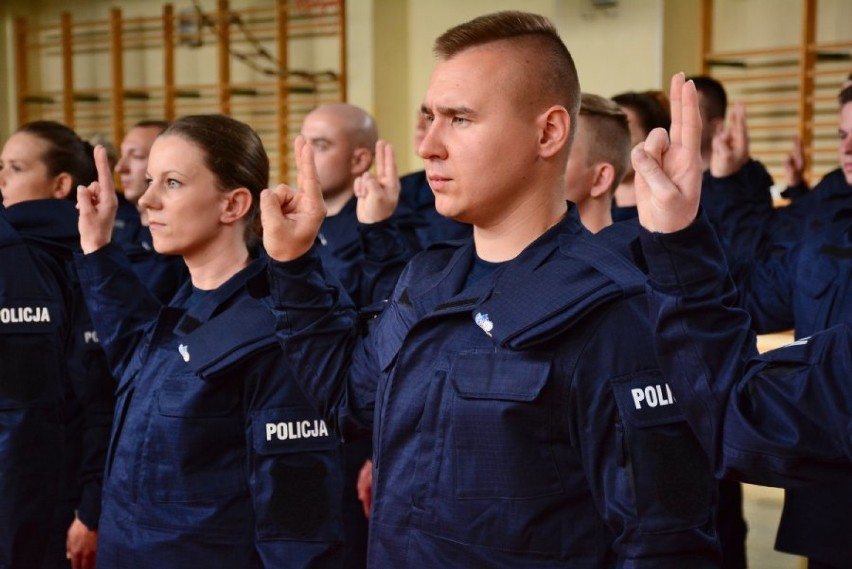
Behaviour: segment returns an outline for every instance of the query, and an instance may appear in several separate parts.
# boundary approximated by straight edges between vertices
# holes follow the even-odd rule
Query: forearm
[[[692,427],[712,461],[718,456],[721,443],[722,424],[729,394],[735,382],[741,378],[747,361],[756,354],[755,339],[749,328],[750,320],[746,313],[736,308],[736,291],[728,275],[724,256],[706,220],[700,216],[691,226],[679,232],[665,235],[642,231],[641,241],[649,269],[648,297],[657,359]]]
[[[311,250],[306,256],[287,263],[271,261],[269,265],[270,287],[278,339],[306,396],[325,419],[338,427],[344,435],[352,428],[359,429],[372,418],[368,408],[372,402],[372,395],[367,389],[360,398],[358,389],[350,388],[350,376],[354,375],[353,369],[361,369],[356,354],[361,352],[356,313],[351,301],[335,278],[326,272],[316,252]]]

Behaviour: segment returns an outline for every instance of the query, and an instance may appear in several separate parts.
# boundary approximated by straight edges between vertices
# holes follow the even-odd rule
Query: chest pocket
[[[240,412],[241,382],[222,381],[206,382],[191,373],[169,377],[156,394],[157,411],[150,432],[150,454],[147,459],[154,469],[153,492],[159,502],[188,502],[227,496],[246,491],[247,487],[245,472],[246,458],[244,427]]]
[[[617,430],[618,441],[624,465],[632,482],[639,525],[642,531],[653,533],[675,531],[701,526],[708,522],[715,493],[715,482],[706,457],[680,410],[669,386],[659,374],[648,373],[629,376],[611,383],[621,420]]]
[[[452,432],[454,451],[456,497],[465,499],[483,499],[492,498],[521,499],[548,495],[561,492],[554,447],[553,410],[546,395],[551,366],[549,355],[529,353],[490,353],[462,353],[452,365],[449,375],[454,391],[452,406]]]

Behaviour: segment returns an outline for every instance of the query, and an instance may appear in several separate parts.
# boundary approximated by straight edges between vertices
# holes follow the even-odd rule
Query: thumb
[[[281,202],[272,190],[268,189],[264,189],[260,195],[260,213],[261,223],[264,230],[273,230],[281,225],[282,221],[281,206]]]
[[[97,189],[93,188],[98,182],[93,182],[90,186],[78,185],[77,188],[77,208],[81,215],[92,215],[95,211],[95,207],[92,199],[97,195]]]
[[[639,143],[633,150],[631,154],[632,163],[637,176],[639,176],[646,187],[655,195],[661,192],[671,191],[672,187],[671,182],[661,167],[659,161],[646,150],[644,143]]]

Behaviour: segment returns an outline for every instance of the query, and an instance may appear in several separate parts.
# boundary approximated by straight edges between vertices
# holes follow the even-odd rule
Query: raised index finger
[[[298,191],[312,202],[323,202],[322,194],[315,163],[312,146],[307,141],[304,136],[298,135],[295,140],[295,153],[297,169],[297,183]]]
[[[682,94],[685,78],[683,73],[680,72],[673,75],[670,85],[670,106],[671,122],[669,135],[672,146],[677,147],[681,145],[683,133],[682,130],[683,126],[682,113],[683,104],[682,103]]]
[[[700,155],[701,149],[701,140],[702,124],[697,91],[693,81],[689,81],[681,86],[681,106],[682,136],[681,143],[689,152]]]
[[[110,167],[106,149],[100,144],[95,146],[94,151],[94,159],[98,175],[98,180],[101,191],[115,192],[113,173]]]

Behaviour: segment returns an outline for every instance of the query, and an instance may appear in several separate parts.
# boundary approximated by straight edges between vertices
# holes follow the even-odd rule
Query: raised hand
[[[326,209],[317,175],[312,146],[300,134],[295,141],[295,152],[297,171],[297,190],[281,183],[274,189],[263,190],[260,198],[261,220],[263,231],[263,244],[271,258],[278,261],[291,261],[305,254],[313,244],[326,214]]]
[[[111,241],[118,203],[115,191],[113,177],[109,164],[105,148],[98,144],[94,150],[94,158],[98,174],[98,180],[93,182],[88,186],[77,186],[77,208],[79,212],[78,226],[82,251],[87,254],[100,249]]]
[[[398,203],[401,188],[398,175],[394,151],[389,143],[379,140],[376,145],[376,174],[374,175],[368,171],[357,178],[354,185],[354,194],[358,198],[356,210],[358,221],[362,223],[376,223],[389,218],[394,212]]]
[[[793,149],[785,159],[784,166],[786,181],[788,187],[800,186],[804,181],[804,153],[801,138],[796,135],[793,138]]]
[[[712,143],[712,154],[710,164],[710,172],[715,177],[725,177],[734,174],[747,164],[749,157],[749,141],[746,120],[745,106],[738,102],[733,108],[730,114],[728,123],[723,130],[714,137]]]
[[[701,139],[701,122],[696,89],[692,82],[686,82],[681,72],[672,77],[670,94],[672,119],[670,136],[661,128],[653,130],[645,141],[635,145],[631,156],[636,175],[635,181],[637,204],[640,223],[650,231],[668,233],[683,229],[693,222],[698,212],[703,167],[700,153]]]

